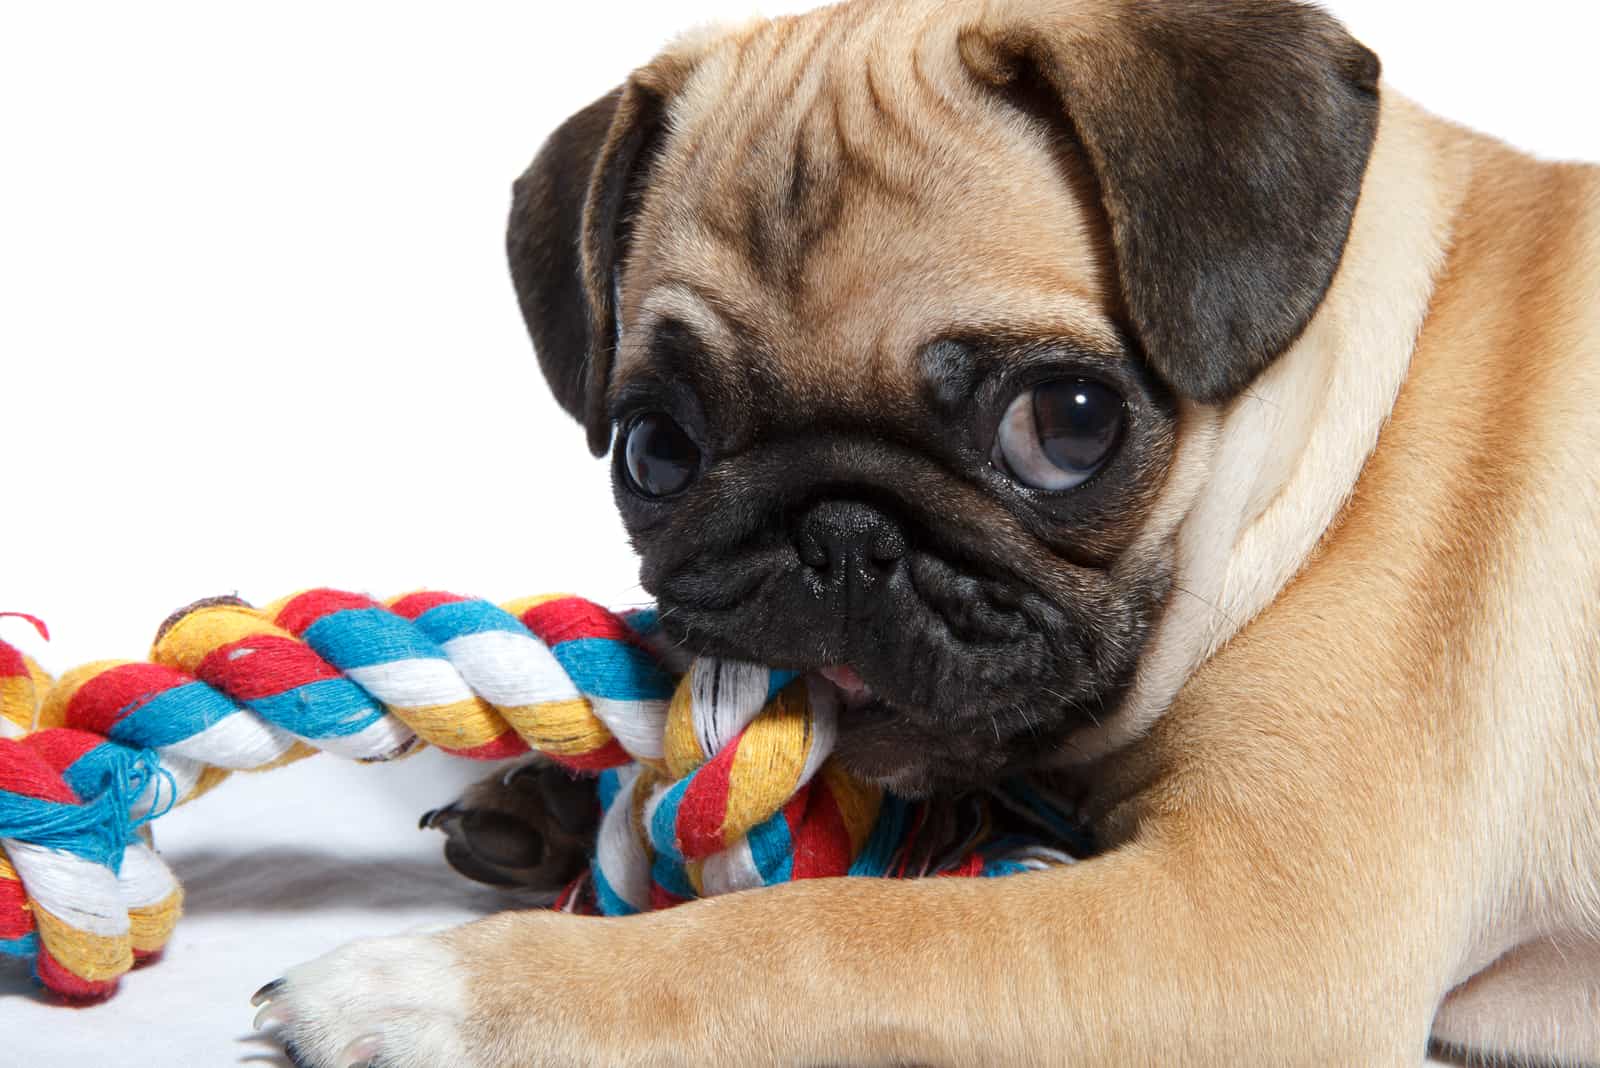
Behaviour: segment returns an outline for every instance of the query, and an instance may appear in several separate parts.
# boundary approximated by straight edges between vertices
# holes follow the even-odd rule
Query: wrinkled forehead
[[[618,381],[623,382],[651,355],[653,334],[663,321],[687,326],[705,346],[706,357],[747,365],[755,355],[778,366],[792,390],[833,390],[869,370],[880,379],[913,373],[917,349],[936,337],[991,332],[1082,335],[1099,331],[1112,345],[1097,213],[1081,192],[1077,161],[1044,127],[980,90],[959,62],[956,26],[931,16],[908,24],[888,5],[848,5],[753,27],[722,40],[703,58],[669,114],[668,132],[635,215],[631,250],[623,273]]]

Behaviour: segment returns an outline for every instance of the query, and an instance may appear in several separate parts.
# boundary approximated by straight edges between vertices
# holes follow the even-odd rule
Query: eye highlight
[[[649,413],[639,417],[628,424],[624,433],[623,451],[626,476],[632,487],[643,496],[654,498],[668,497],[681,492],[693,481],[700,464],[700,451],[687,434],[674,420],[662,413]]]
[[[1106,463],[1120,440],[1126,423],[1126,408],[1123,397],[1101,382],[1065,379],[1043,383],[1019,395],[1011,402],[1001,420],[991,458],[993,465],[1021,484],[1044,491],[1066,491],[1086,482]]]

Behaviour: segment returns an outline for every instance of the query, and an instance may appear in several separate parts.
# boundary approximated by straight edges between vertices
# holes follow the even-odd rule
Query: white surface
[[[514,899],[456,876],[442,861],[439,833],[418,831],[417,818],[427,807],[448,801],[476,769],[432,751],[392,765],[364,767],[324,755],[269,774],[236,776],[212,794],[161,819],[157,845],[187,887],[186,911],[164,958],[129,974],[111,1002],[71,1009],[37,999],[23,968],[0,966],[0,1015],[7,1037],[0,1064],[22,1068],[101,1063],[116,1049],[115,1063],[143,1066],[286,1065],[274,1046],[251,1033],[250,994],[285,970],[354,938],[469,920],[514,903]]]
[[[14,621],[0,630],[57,669],[91,658],[140,655],[161,618],[187,600],[236,589],[259,602],[321,582],[386,594],[429,585],[498,598],[568,588],[617,605],[641,598],[602,466],[544,392],[504,273],[501,230],[509,183],[550,128],[611,85],[675,31],[712,16],[748,13],[746,0],[605,0],[434,5],[286,1],[265,5],[159,2],[11,4],[0,15],[0,126],[6,150],[0,181],[0,455],[9,461],[0,606],[44,615],[57,637],[45,647]],[[190,891],[190,908],[167,960],[132,977],[109,1005],[75,1012],[32,1003],[17,972],[0,964],[0,1016],[13,1043],[0,1060],[27,1066],[117,1060],[138,1065],[273,1064],[269,1048],[249,1041],[248,994],[284,967],[353,936],[469,917],[497,900],[451,875],[414,820],[472,774],[433,755],[389,768],[359,768],[326,757],[258,778],[242,777],[161,823],[160,840]],[[1593,51],[1595,6],[1558,0],[1502,4],[1344,0],[1330,4],[1384,57],[1391,81],[1434,108],[1548,154],[1600,158]]]

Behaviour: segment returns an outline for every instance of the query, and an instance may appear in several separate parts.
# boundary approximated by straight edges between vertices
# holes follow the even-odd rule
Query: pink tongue
[[[858,673],[848,666],[832,666],[819,669],[819,674],[835,685],[848,698],[858,698],[865,694],[868,688]]]

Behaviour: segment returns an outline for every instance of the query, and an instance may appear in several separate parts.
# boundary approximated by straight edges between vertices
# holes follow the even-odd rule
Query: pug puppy
[[[1427,1054],[1600,1064],[1600,481],[1600,169],[1538,162],[1427,114],[1382,83],[1378,60],[1322,11],[1290,0],[855,0],[808,14],[686,36],[555,132],[516,186],[508,242],[519,299],[551,389],[613,463],[616,499],[668,628],[693,650],[827,673],[850,698],[839,750],[855,770],[909,794],[955,788],[1021,769],[1061,767],[1078,780],[1104,856],[1060,870],[1003,879],[803,882],[616,921],[523,911],[440,933],[354,944],[292,971],[261,996],[301,1063],[388,1065],[1418,1065]]]

